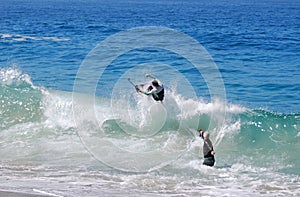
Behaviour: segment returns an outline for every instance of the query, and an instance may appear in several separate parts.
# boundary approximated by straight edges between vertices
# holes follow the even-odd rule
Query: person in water
[[[214,154],[215,156],[215,151],[214,151],[212,143],[209,138],[209,133],[207,132],[205,132],[201,129],[199,129],[198,132],[199,132],[199,136],[204,140],[203,149],[204,160],[203,165],[212,166],[210,167],[214,166],[215,161]]]
[[[149,77],[153,79],[151,83],[153,85],[150,85],[147,89],[147,91],[140,90],[138,91],[146,95],[152,95],[153,99],[156,101],[161,101],[161,103],[164,99],[164,88],[162,83],[157,79],[149,74],[144,75],[147,77]]]

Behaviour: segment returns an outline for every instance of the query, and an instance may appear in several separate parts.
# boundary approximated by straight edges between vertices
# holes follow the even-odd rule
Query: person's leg
[[[215,161],[214,158],[210,157],[208,158],[204,158],[203,165],[212,166],[210,167],[214,166]]]

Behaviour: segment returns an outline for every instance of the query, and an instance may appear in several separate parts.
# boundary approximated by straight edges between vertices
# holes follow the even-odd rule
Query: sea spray
[[[43,107],[41,102],[42,96],[42,91],[38,88],[33,85],[30,79],[30,76],[22,73],[19,69],[9,68],[0,69],[0,128],[4,129],[16,124],[24,123],[30,121],[37,121],[41,118]]]
[[[151,188],[157,188],[157,192],[184,192],[188,188],[193,188],[189,194],[207,194],[194,185],[209,189],[207,185],[214,187],[214,194],[222,194],[222,187],[226,186],[241,194],[245,194],[245,187],[249,193],[258,191],[272,192],[275,187],[281,191],[285,186],[291,193],[299,194],[299,158],[295,156],[299,149],[299,114],[286,114],[276,113],[261,109],[248,109],[242,106],[225,103],[226,116],[222,124],[216,126],[214,113],[218,113],[218,106],[222,103],[205,101],[201,98],[185,98],[171,90],[167,90],[169,102],[163,104],[167,112],[166,121],[159,131],[150,136],[142,136],[125,133],[130,128],[138,132],[144,125],[132,124],[133,120],[123,119],[128,113],[153,113],[149,108],[153,103],[152,99],[135,93],[130,105],[117,113],[112,111],[112,102],[110,98],[95,97],[95,112],[96,122],[90,121],[89,116],[83,116],[81,122],[75,122],[73,118],[73,108],[72,93],[37,87],[31,83],[27,83],[27,79],[1,83],[1,111],[2,115],[0,135],[1,170],[8,180],[14,176],[25,177],[30,172],[31,181],[36,177],[51,177],[54,183],[51,187],[56,188],[55,183],[68,184],[67,180],[71,178],[77,185],[82,181],[75,177],[89,176],[89,181],[107,183],[105,187],[115,187],[121,183],[122,188],[130,188],[135,191],[151,191]],[[196,134],[196,128],[203,128],[209,131],[216,151],[216,165],[213,169],[202,166],[202,141]],[[104,159],[110,162],[103,162],[103,158],[91,157],[92,152],[88,152],[92,144],[99,153],[105,152]],[[83,145],[78,134],[82,128],[90,138],[90,143]],[[108,145],[113,145],[123,148],[119,153],[112,151]],[[81,95],[84,101],[89,102],[93,97],[89,95]],[[23,105],[17,106],[19,102],[25,103],[30,110],[24,110]],[[136,174],[130,171],[141,171],[145,169],[149,171]],[[238,179],[240,187],[233,188]],[[147,115],[134,118],[146,118],[142,121],[147,121]],[[125,103],[129,101],[122,99],[116,102]],[[165,184],[159,188],[153,186],[158,184]],[[66,180],[59,178],[68,175]],[[13,100],[15,105],[8,104]],[[146,102],[140,106],[138,102]],[[106,179],[111,180],[108,185]],[[249,191],[249,184],[253,186]],[[114,117],[119,114],[119,118]],[[39,180],[39,184],[44,184]],[[50,187],[45,184],[45,188]]]

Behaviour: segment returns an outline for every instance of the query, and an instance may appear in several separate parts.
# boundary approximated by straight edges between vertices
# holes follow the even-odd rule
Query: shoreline
[[[4,190],[0,190],[0,197],[50,197],[50,195],[42,194],[40,194],[36,193],[37,194],[23,192],[13,191]]]

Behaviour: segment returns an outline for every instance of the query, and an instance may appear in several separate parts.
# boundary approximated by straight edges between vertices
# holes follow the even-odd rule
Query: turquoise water
[[[300,148],[300,98],[299,89],[300,85],[299,32],[300,19],[298,15],[300,3],[296,1],[221,1],[216,2],[180,1],[111,1],[107,2],[89,1],[50,1],[15,1],[1,2],[0,39],[0,130],[1,180],[0,189],[36,193],[46,193],[58,196],[124,196],[170,196],[174,195],[195,196],[300,196],[300,161],[298,157]],[[127,80],[128,76],[136,83],[147,81],[145,73],[151,73],[163,81],[166,89],[166,97],[163,103],[155,103],[151,98],[138,94]],[[216,165],[213,169],[202,165],[202,140],[195,135],[195,128],[203,128],[209,131],[216,151]]]

